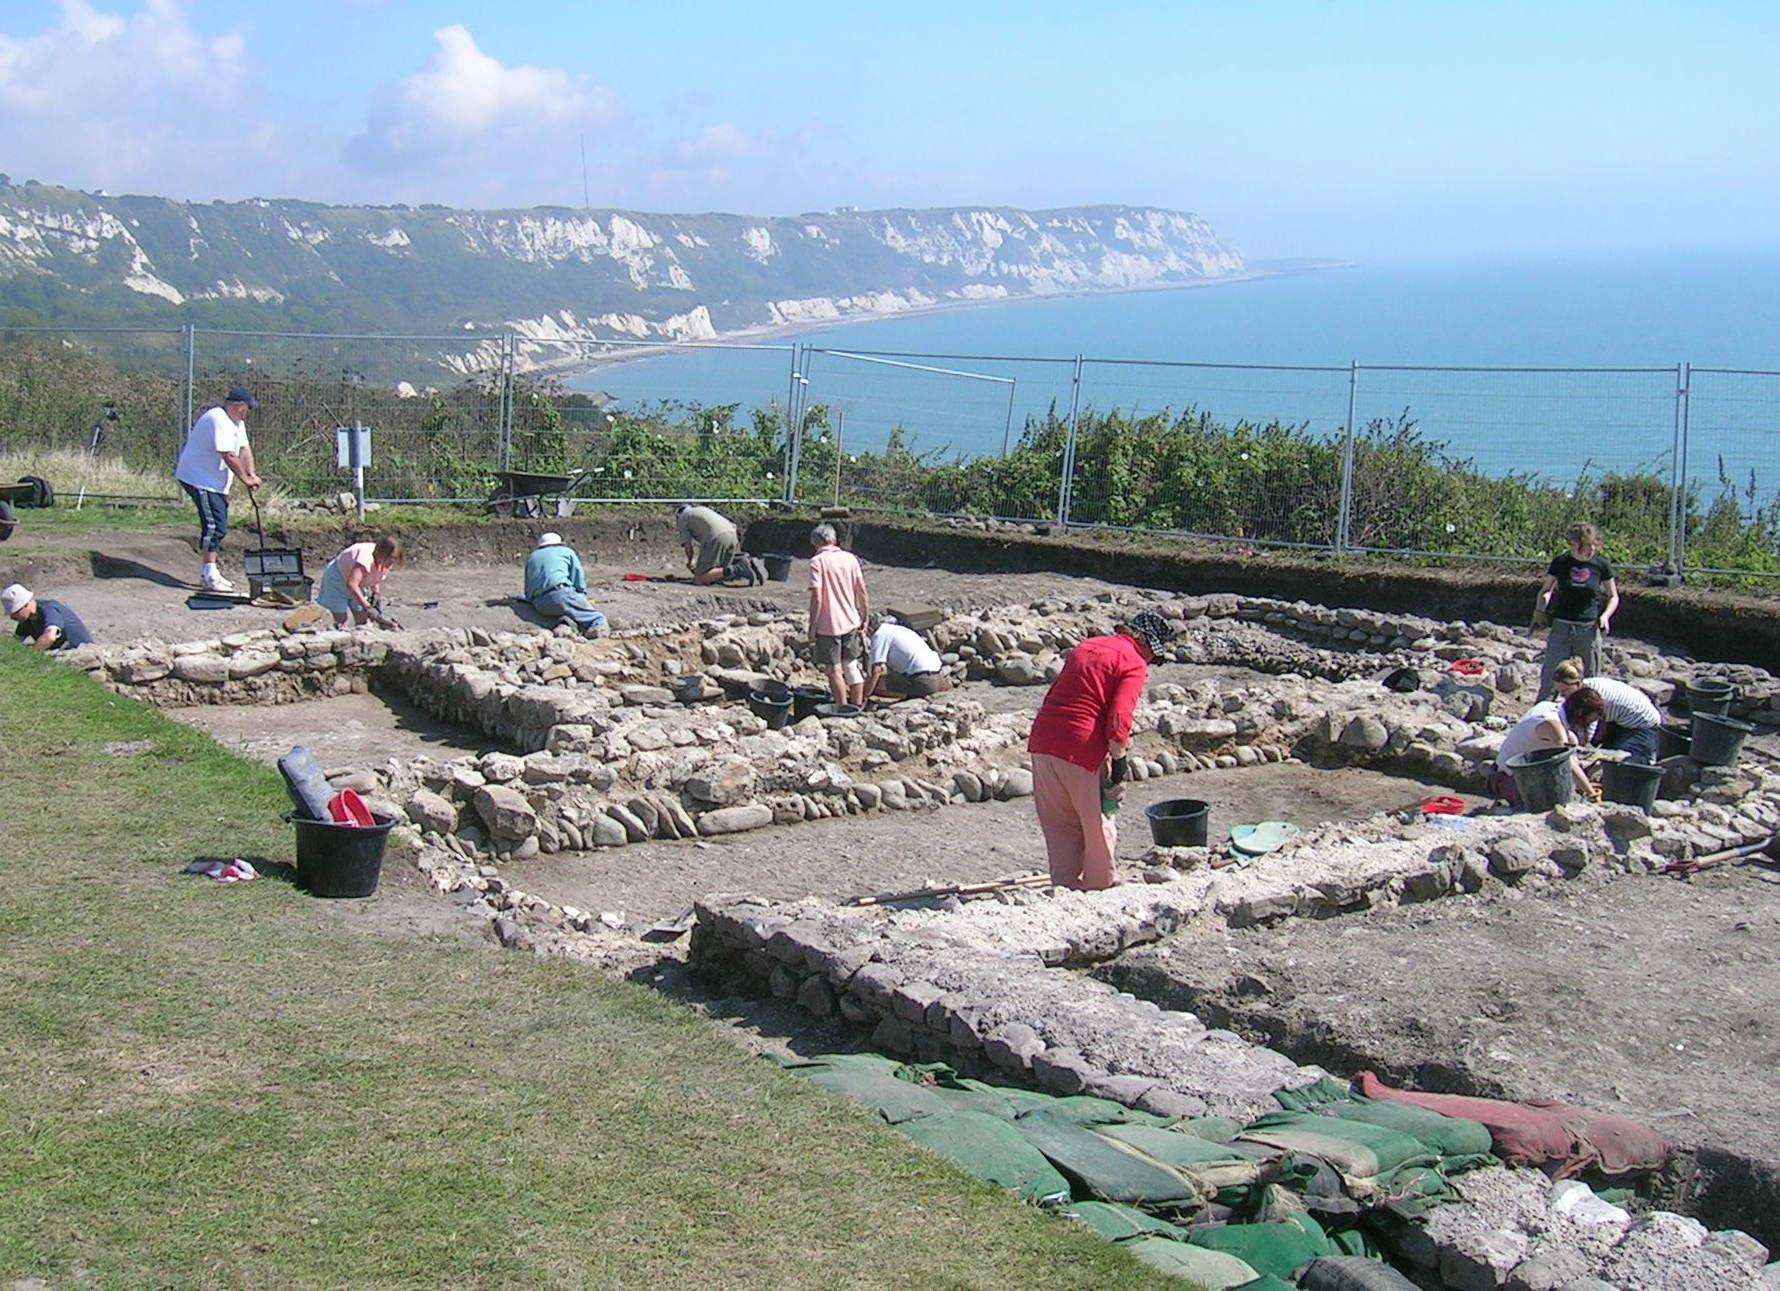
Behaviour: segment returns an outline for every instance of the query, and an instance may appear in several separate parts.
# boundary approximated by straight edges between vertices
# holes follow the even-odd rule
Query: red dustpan
[[[373,815],[358,793],[350,788],[339,792],[329,801],[328,808],[330,816],[335,823],[363,828],[375,827],[377,823]]]

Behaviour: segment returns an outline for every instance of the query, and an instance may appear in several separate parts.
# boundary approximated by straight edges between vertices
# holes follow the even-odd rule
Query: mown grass
[[[1158,1281],[1114,1248],[961,1176],[852,1107],[744,1055],[707,1024],[661,997],[566,964],[444,940],[364,934],[277,878],[232,888],[178,873],[194,855],[288,856],[283,796],[274,774],[40,656],[0,645],[0,941],[0,1281],[36,1277],[53,1285],[202,1286],[1143,1286]]]

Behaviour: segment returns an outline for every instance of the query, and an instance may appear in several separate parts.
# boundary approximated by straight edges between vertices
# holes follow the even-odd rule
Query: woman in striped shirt
[[[1608,677],[1585,677],[1582,660],[1572,657],[1559,665],[1554,675],[1556,691],[1564,702],[1566,723],[1580,734],[1589,735],[1587,728],[1593,727],[1590,741],[1602,747],[1626,752],[1630,762],[1653,766],[1657,759],[1657,732],[1661,725],[1661,715],[1650,699],[1630,684]],[[1590,694],[1599,704],[1583,697]]]

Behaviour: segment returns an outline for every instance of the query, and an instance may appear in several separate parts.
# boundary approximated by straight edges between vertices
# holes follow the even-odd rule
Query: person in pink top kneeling
[[[344,627],[349,616],[356,626],[374,622],[385,628],[396,629],[400,626],[376,604],[378,590],[387,575],[401,559],[402,547],[399,539],[387,535],[374,542],[359,542],[346,547],[326,566],[316,597],[317,603],[332,612],[337,627]]]
[[[864,704],[863,631],[869,609],[862,569],[856,557],[838,545],[835,528],[823,522],[812,529],[811,540],[816,552],[810,561],[809,626],[815,663],[826,672],[834,703]]]
[[[1060,886],[1081,890],[1102,890],[1113,885],[1117,834],[1114,813],[1125,792],[1128,744],[1135,707],[1147,683],[1148,668],[1174,634],[1160,614],[1144,609],[1112,636],[1088,638],[1071,650],[1060,673],[1047,692],[1028,739],[1034,786],[1034,804],[1045,841],[1051,880]]]

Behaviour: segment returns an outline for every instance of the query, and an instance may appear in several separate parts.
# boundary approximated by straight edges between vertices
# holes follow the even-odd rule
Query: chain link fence
[[[658,501],[767,502],[785,497],[792,447],[784,408],[791,397],[792,346],[715,342],[634,342],[517,338],[514,349],[515,375],[508,414],[508,457],[512,470],[571,475],[575,498],[589,502]],[[605,391],[604,384],[623,386],[630,365],[667,352],[704,356],[719,367],[715,398],[682,398],[672,391],[624,398]],[[574,389],[564,379],[577,375]]]
[[[0,328],[0,478],[42,474],[60,493],[129,500],[178,498],[171,472],[192,419],[240,383],[261,401],[251,429],[260,470],[287,496],[328,496],[352,485],[336,458],[336,429],[361,424],[373,431],[364,495],[372,501],[488,503],[520,472],[536,489],[592,502],[694,500],[845,505],[904,514],[966,516],[1155,533],[1265,547],[1527,562],[1546,560],[1573,521],[1597,523],[1619,561],[1727,578],[1780,575],[1780,372],[1703,367],[1593,368],[1260,365],[879,351],[828,346],[568,339],[499,331],[443,336],[275,334],[191,328]]]
[[[794,387],[800,392],[796,498],[814,503],[858,505],[896,513],[987,516],[1019,521],[1053,521],[1058,513],[1066,434],[1050,407],[1069,394],[1074,365],[1066,361],[838,350],[806,348]]]
[[[170,475],[185,434],[186,334],[180,329],[95,328],[91,329],[0,328],[0,481],[28,475],[46,478],[60,494],[131,501],[173,500],[181,496]]]
[[[1594,522],[1609,536],[1620,559],[1654,566],[1670,558],[1670,512],[1678,443],[1679,369],[1567,369],[1366,366],[1355,368],[1355,426],[1346,548],[1355,551],[1544,561],[1563,548],[1566,527],[1580,521]]]
[[[1679,476],[1685,483],[1674,525],[1676,544],[1691,571],[1715,575],[1780,574],[1780,372],[1693,367],[1684,371],[1685,415]]]
[[[500,461],[504,407],[509,385],[508,345],[505,336],[391,336],[251,333],[197,329],[191,336],[191,415],[219,403],[233,385],[245,386],[259,402],[250,429],[257,467],[283,493],[301,497],[323,496],[352,487],[337,461],[336,430],[359,425],[372,428],[371,459],[366,471],[366,496],[383,501],[482,501],[489,497]]]
[[[1067,501],[1069,523],[1230,539],[1255,546],[1332,548],[1337,542],[1342,493],[1342,464],[1352,378],[1350,368],[1263,366],[1087,359],[1082,364]]]

